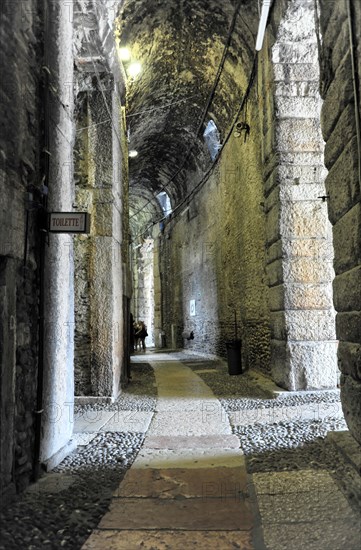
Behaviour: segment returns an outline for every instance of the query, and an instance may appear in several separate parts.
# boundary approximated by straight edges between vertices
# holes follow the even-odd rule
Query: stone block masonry
[[[36,205],[41,199],[40,189],[42,156],[39,151],[42,113],[41,102],[38,94],[42,79],[39,45],[41,35],[42,13],[38,0],[29,0],[24,10],[24,3],[4,0],[1,7],[0,31],[2,39],[0,55],[1,76],[0,143],[0,336],[1,394],[0,419],[1,446],[0,455],[1,468],[0,481],[0,493],[4,498],[8,493],[26,488],[33,473],[34,447],[34,412],[36,400],[38,355],[39,249],[38,210]],[[32,190],[32,198],[26,193]]]
[[[332,300],[333,259],[331,230],[327,214],[327,204],[319,198],[326,194],[324,180],[326,171],[323,166],[323,144],[319,120],[321,103],[317,85],[318,75],[317,42],[313,7],[300,1],[290,2],[277,28],[275,40],[270,52],[271,64],[264,62],[262,79],[273,82],[274,105],[265,102],[263,122],[265,171],[265,195],[267,258],[266,274],[269,286],[269,302],[271,321],[272,353],[271,357],[272,375],[276,383],[291,390],[331,388],[337,385],[335,318]]]
[[[193,198],[189,208],[166,227],[164,235],[160,237],[159,257],[163,296],[162,304],[163,322],[167,344],[214,355],[226,357],[226,342],[235,338],[235,312],[237,316],[238,331],[237,336],[242,339],[242,356],[243,368],[257,368],[269,373],[270,351],[270,337],[266,287],[264,273],[264,225],[262,172],[260,162],[260,135],[258,131],[258,109],[253,94],[247,109],[253,130],[245,143],[243,138],[231,137],[223,152],[217,168],[199,193]],[[194,340],[186,340],[181,336],[184,331],[194,331]],[[191,300],[195,305],[194,315],[190,310]]]
[[[325,151],[325,161],[329,171],[326,181],[326,190],[329,195],[328,208],[330,220],[333,226],[333,238],[335,254],[334,263],[336,275],[333,285],[336,312],[336,333],[339,341],[338,354],[338,365],[341,372],[341,395],[343,409],[348,426],[353,436],[361,444],[361,315],[360,280],[361,258],[361,248],[360,139],[360,71],[361,49],[360,35],[361,21],[361,5],[357,0],[333,2],[331,11],[327,0],[321,0],[320,27],[322,42],[319,53],[322,70],[321,75],[321,86],[323,101],[321,117],[323,136],[326,142]]]
[[[76,184],[76,206],[79,211],[85,210],[91,214],[91,227],[89,235],[75,238],[75,262],[76,266],[75,279],[75,389],[77,397],[83,395],[116,398],[120,390],[120,380],[125,377],[126,349],[128,344],[123,335],[123,307],[125,307],[125,274],[123,274],[124,246],[123,239],[127,240],[128,231],[124,232],[128,218],[124,210],[127,198],[125,181],[127,173],[124,167],[123,153],[126,145],[122,142],[124,131],[119,113],[120,107],[113,80],[107,72],[102,78],[106,80],[108,87],[103,96],[97,84],[93,84],[87,92],[86,97],[78,96],[79,113],[77,123],[79,128],[86,128],[77,133],[77,140],[75,160]],[[109,115],[105,100],[114,119],[109,121]]]

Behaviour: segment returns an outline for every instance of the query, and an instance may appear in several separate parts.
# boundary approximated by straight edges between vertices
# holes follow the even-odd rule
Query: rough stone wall
[[[75,395],[91,395],[91,372],[89,366],[91,362],[90,313],[89,305],[90,301],[90,241],[86,235],[74,236],[75,314],[75,323],[74,340],[75,348],[74,367]],[[88,201],[84,202],[83,196],[88,185],[88,169],[87,165],[89,156],[88,145],[88,132],[79,129],[89,127],[87,96],[86,92],[82,92],[81,97],[78,96],[77,129],[74,152],[75,203],[79,211],[83,208],[87,211],[90,206]]]
[[[129,274],[129,264],[128,163],[124,100],[125,89],[124,72],[119,62],[114,31],[114,22],[119,5],[102,0],[88,0],[76,5],[74,11],[74,41],[76,76],[78,140],[75,153],[76,173],[76,208],[91,213],[91,227],[89,235],[76,238],[75,309],[76,316],[75,337],[75,382],[77,395],[108,396],[114,399],[119,394],[121,380],[125,380],[129,350],[128,338],[129,320],[126,319],[131,291],[131,278]]]
[[[1,456],[0,494],[16,488],[20,490],[27,485],[32,474],[34,455],[34,412],[36,401],[38,334],[38,250],[39,240],[37,203],[41,200],[40,188],[41,176],[39,150],[42,114],[39,93],[41,79],[40,60],[42,55],[40,38],[41,20],[40,3],[35,0],[25,3],[6,0],[2,3],[0,29],[2,46],[0,56],[1,75],[0,150],[0,311],[1,417]],[[33,192],[33,202],[27,202],[27,189]]]
[[[238,323],[238,337],[242,337],[242,353],[243,363],[246,368],[254,367],[267,371],[269,367],[270,347],[269,325],[264,266],[264,224],[262,172],[260,162],[260,147],[258,114],[254,90],[247,108],[247,122],[250,126],[250,135],[245,139],[244,133],[237,137],[232,135],[222,154],[220,161],[207,182],[185,210],[165,227],[164,234],[160,236],[161,275],[163,295],[162,307],[163,327],[166,333],[167,345],[180,346],[206,353],[224,356],[226,352],[225,341],[235,339],[234,321],[236,312]],[[194,331],[194,340],[183,340],[182,331]],[[195,311],[191,315],[191,303],[194,299]]]
[[[327,216],[327,202],[320,197],[325,195],[324,179],[326,174],[323,162],[323,142],[320,129],[320,115],[321,101],[318,90],[319,76],[314,8],[312,3],[301,0],[291,0],[273,17],[281,20],[275,27],[276,36],[268,35],[259,75],[267,94],[261,94],[260,104],[262,115],[263,151],[265,190],[267,265],[272,334],[272,376],[279,385],[292,390],[335,387],[337,382],[335,327],[331,282],[333,277],[331,228]]]
[[[344,414],[350,430],[360,444],[361,442],[361,254],[360,137],[360,95],[361,49],[360,31],[361,25],[361,4],[357,0],[330,2],[324,0],[320,1],[320,32],[322,37],[320,44],[321,92],[324,99],[321,118],[323,136],[326,142],[325,151],[325,165],[329,171],[326,181],[326,190],[329,195],[328,206],[329,218],[333,226],[334,265],[336,275],[333,285],[336,313],[336,333],[339,340],[338,363],[341,374],[341,395]],[[353,57],[350,48],[350,19],[351,19],[353,42]],[[348,14],[348,6],[350,6],[350,18]]]
[[[76,266],[75,283],[76,289],[75,370],[76,395],[107,396],[116,397],[120,388],[121,371],[124,370],[123,305],[123,298],[127,293],[124,284],[128,231],[124,230],[128,217],[124,214],[127,203],[126,184],[126,172],[124,168],[124,121],[121,115],[121,106],[114,87],[114,80],[108,75],[103,75],[106,85],[104,95],[96,86],[88,91],[85,98],[79,97],[79,105],[83,102],[83,111],[78,120],[79,132],[76,156],[77,175],[76,196],[76,206],[79,211],[88,211],[91,215],[91,231],[89,235],[76,237]]]

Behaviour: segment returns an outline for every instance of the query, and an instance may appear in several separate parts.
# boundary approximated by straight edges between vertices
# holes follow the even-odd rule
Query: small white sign
[[[193,299],[194,300],[190,300],[190,316],[194,316],[196,315],[196,311],[195,300]]]
[[[53,212],[49,214],[49,220],[48,229],[50,232],[63,233],[89,233],[90,227],[90,215],[85,212]]]

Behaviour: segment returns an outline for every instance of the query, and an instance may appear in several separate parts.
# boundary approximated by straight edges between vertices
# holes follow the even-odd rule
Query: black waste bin
[[[226,342],[227,353],[228,367],[228,371],[229,375],[237,375],[242,374],[241,348],[241,340],[235,340]]]

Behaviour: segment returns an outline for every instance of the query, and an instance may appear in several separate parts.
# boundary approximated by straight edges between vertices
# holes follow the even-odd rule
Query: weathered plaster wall
[[[38,335],[38,256],[39,236],[37,220],[38,210],[36,203],[42,199],[39,190],[41,178],[39,146],[40,140],[41,106],[39,94],[41,75],[39,59],[41,53],[36,42],[40,40],[41,14],[37,0],[16,3],[6,0],[2,3],[0,29],[2,46],[0,53],[1,77],[0,135],[0,344],[1,386],[0,431],[0,461],[1,465],[0,494],[13,490],[16,485],[19,490],[26,486],[32,473],[34,454],[34,411],[36,402]],[[27,207],[27,191],[32,188],[34,202]],[[28,222],[28,233],[25,241],[27,218]],[[27,248],[25,261],[25,243]]]
[[[277,24],[269,28],[260,65],[259,79],[262,84],[260,98],[262,121],[265,192],[267,267],[272,336],[272,376],[278,384],[291,390],[334,387],[337,383],[335,316],[332,299],[333,260],[331,227],[328,220],[326,201],[319,198],[325,194],[324,180],[326,173],[323,162],[323,143],[320,126],[319,68],[318,64],[314,6],[302,0],[293,0],[284,6],[278,5],[273,17]]]
[[[333,226],[333,239],[335,255],[334,266],[336,275],[333,285],[336,313],[336,333],[339,340],[338,363],[341,373],[341,399],[346,420],[352,434],[361,444],[361,259],[360,130],[355,121],[360,119],[360,95],[361,49],[360,33],[361,23],[361,4],[356,0],[342,0],[330,3],[326,0],[321,0],[320,5],[320,29],[322,42],[320,46],[321,92],[324,99],[321,116],[322,130],[325,141],[325,165],[329,171],[326,181],[326,190],[329,195],[328,206],[329,218]],[[353,41],[354,81],[350,43],[350,20],[351,19]],[[350,19],[347,15],[350,7]]]
[[[247,112],[247,121],[250,126],[250,134],[245,141],[244,132],[238,137],[232,135],[222,154],[220,161],[207,182],[185,210],[166,226],[164,233],[160,237],[160,267],[163,295],[162,306],[163,328],[166,333],[167,345],[184,346],[197,351],[225,356],[225,341],[234,338],[234,316],[236,311],[238,322],[238,336],[242,336],[242,354],[244,367],[256,367],[266,371],[269,369],[270,343],[268,312],[264,265],[264,224],[262,172],[260,162],[260,143],[257,110],[254,91]],[[183,330],[193,331],[195,339],[188,341],[182,339]],[[195,316],[190,314],[190,300],[195,300]]]

